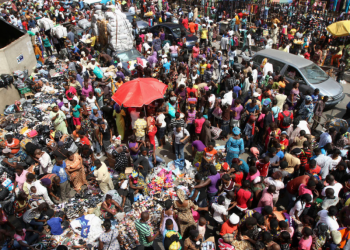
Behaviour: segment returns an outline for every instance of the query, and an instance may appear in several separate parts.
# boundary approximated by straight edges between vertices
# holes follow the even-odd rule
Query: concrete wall
[[[7,88],[0,88],[0,114],[3,114],[5,109],[6,105],[9,105],[14,104],[15,100],[20,100],[20,98],[18,90],[12,85],[6,89]]]
[[[12,74],[14,71],[28,69],[29,74],[31,74],[36,64],[36,60],[31,40],[29,34],[25,34],[16,40],[0,50],[0,74]],[[21,55],[23,56],[23,60],[18,64],[17,58]]]

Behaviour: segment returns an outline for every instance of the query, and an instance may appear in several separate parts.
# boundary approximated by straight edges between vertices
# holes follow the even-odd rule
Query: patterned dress
[[[74,154],[74,158],[73,161],[72,161],[68,159],[66,161],[67,170],[70,178],[70,180],[73,184],[75,191],[79,192],[81,188],[81,186],[86,185],[88,185],[83,165],[81,156],[77,154]]]
[[[103,243],[103,250],[119,250],[120,248],[120,246],[117,238],[119,234],[118,230],[116,229],[112,230],[111,230],[108,232],[103,233],[100,235],[100,239]]]
[[[191,200],[187,200],[188,202],[188,206],[186,207],[179,207],[177,204],[177,202],[174,202],[174,207],[178,212],[178,223],[179,231],[182,236],[184,236],[184,234],[187,229],[188,228],[193,225],[196,225],[196,223],[194,220],[191,209],[192,206],[195,206],[193,202]]]

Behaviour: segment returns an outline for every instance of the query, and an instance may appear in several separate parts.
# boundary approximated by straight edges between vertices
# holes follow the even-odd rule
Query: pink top
[[[292,238],[294,234],[294,228],[293,227],[289,227],[289,229],[292,231],[290,232],[286,231],[288,230],[281,230],[281,232],[285,231],[289,233],[291,237]]]
[[[178,46],[174,45],[176,46],[170,46],[170,48],[169,48],[172,54],[174,54],[178,53],[177,48],[178,50]]]
[[[88,87],[86,90],[85,85],[82,89],[82,95],[86,96],[84,97],[89,97],[89,92],[93,92],[93,89],[91,85],[88,85]]]
[[[16,172],[15,176],[15,180],[17,183],[20,190],[23,190],[23,186],[26,180],[26,176],[28,172],[29,171],[23,170],[22,174],[19,177]]]
[[[268,192],[267,191],[268,188],[265,188],[263,191],[262,196],[258,204],[258,208],[259,207],[271,206],[272,208],[274,207],[273,202],[273,195]]]
[[[27,230],[23,228],[22,231],[23,229],[23,235],[22,236],[17,234],[14,234],[14,239],[17,241],[25,241],[26,231]]]
[[[260,176],[260,171],[258,170],[256,171],[258,172],[253,175],[249,175],[251,174],[249,172],[246,179],[249,181],[253,181],[256,177]]]
[[[313,196],[313,194],[311,190],[307,188],[308,187],[304,184],[301,184],[299,187],[299,196],[303,195],[304,194],[310,194],[311,196],[312,198]]]
[[[202,117],[201,119],[195,119],[195,127],[196,125],[195,129],[195,133],[199,134],[200,132],[201,134],[202,127],[205,121],[205,118]]]
[[[310,250],[311,248],[312,242],[312,238],[310,235],[309,238],[306,240],[302,237],[300,241],[299,240],[298,250]]]
[[[198,48],[195,46],[194,45],[192,50],[193,58],[197,58],[199,55],[200,48],[198,46]]]

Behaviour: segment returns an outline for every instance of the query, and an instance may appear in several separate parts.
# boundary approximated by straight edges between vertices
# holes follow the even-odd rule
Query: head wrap
[[[234,135],[238,135],[242,132],[241,131],[238,127],[234,127],[232,130],[232,131]]]
[[[178,189],[176,192],[177,196],[181,202],[184,202],[185,200],[185,194],[183,190],[182,189]]]
[[[137,173],[134,169],[131,174],[132,177],[134,178],[138,177],[139,173],[138,175],[138,171]]]

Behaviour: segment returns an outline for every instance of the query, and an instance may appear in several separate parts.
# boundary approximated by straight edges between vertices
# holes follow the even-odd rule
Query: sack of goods
[[[79,21],[78,22],[78,26],[83,29],[86,29],[91,27],[91,21],[90,23],[87,19],[83,19]]]
[[[67,36],[67,28],[60,25],[58,25],[54,27],[51,30],[51,35],[56,37],[58,38],[62,38]]]
[[[38,22],[39,25],[41,29],[44,29],[45,31],[50,29],[54,28],[53,21],[51,19],[45,18],[41,18],[43,19],[39,19]]]

